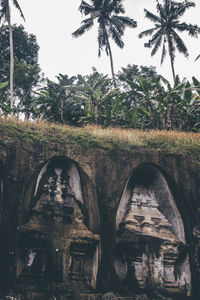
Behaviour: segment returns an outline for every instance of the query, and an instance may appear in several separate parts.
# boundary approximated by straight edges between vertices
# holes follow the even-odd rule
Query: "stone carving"
[[[46,258],[47,256],[44,250],[45,249],[37,248],[33,248],[31,249],[26,249],[26,256],[25,265],[21,275],[21,277],[25,277],[26,278],[30,277],[39,278],[43,278],[46,270]]]
[[[14,263],[8,264],[13,267],[13,280],[7,290],[1,290],[0,299],[25,300],[112,300],[156,300],[161,299],[165,300],[190,298],[190,270],[188,258],[188,250],[186,245],[183,224],[172,195],[168,196],[166,191],[159,191],[159,187],[166,190],[167,182],[163,188],[161,178],[156,182],[157,171],[152,179],[145,178],[144,183],[142,172],[138,179],[132,178],[126,185],[118,210],[116,208],[116,197],[111,195],[104,200],[102,195],[108,196],[110,185],[106,186],[106,192],[98,190],[96,195],[90,187],[95,188],[95,181],[88,187],[87,181],[92,172],[86,177],[80,177],[84,174],[72,160],[60,158],[50,159],[33,178],[33,181],[27,188],[23,187],[24,193],[24,199],[18,199],[18,206],[21,202],[20,213],[24,213],[12,234],[12,238],[16,233],[16,239],[11,247],[4,247],[10,250]],[[92,229],[94,220],[91,216],[97,206],[93,204],[93,195],[98,196],[101,209],[101,228],[95,225]],[[193,231],[196,258],[199,264],[199,227],[197,222]],[[101,238],[92,232],[100,232],[93,228],[101,229]],[[117,211],[117,226],[114,224],[116,209]],[[115,291],[110,293],[102,294],[106,291]],[[102,265],[100,259],[102,255]]]
[[[157,202],[153,191],[145,189],[144,187],[138,186],[133,191],[133,193],[129,203],[129,207],[127,213],[124,217],[120,227],[129,231],[133,231],[140,234],[153,237],[165,239],[174,240],[175,236],[171,233],[171,225],[166,218],[161,212],[158,208],[158,202]]]
[[[34,236],[31,240],[29,234],[22,232],[21,237],[21,249],[20,256],[18,260],[16,272],[17,272],[17,282],[20,288],[24,283],[29,286],[33,284],[38,285],[45,282],[48,276],[50,270],[49,266],[50,256],[50,250],[45,240],[35,238]]]
[[[172,225],[166,215],[160,210],[158,201],[152,188],[147,188],[141,184],[133,187],[132,192],[126,204],[126,209],[123,209],[124,213],[123,218],[121,217],[121,221],[118,226],[118,234],[114,265],[118,277],[126,283],[129,287],[134,286],[139,289],[146,289],[144,288],[172,293],[190,293],[190,273],[187,268],[188,264],[188,257],[185,244],[177,238],[172,229]],[[186,271],[183,266],[185,263]],[[130,276],[132,273],[132,279]]]
[[[71,292],[69,287],[72,285],[76,289],[83,289],[90,291],[96,288],[96,284],[99,262],[99,237],[88,230],[85,224],[84,206],[81,186],[80,177],[76,168],[72,163],[65,165],[60,161],[56,161],[48,164],[43,167],[38,177],[34,193],[34,204],[31,209],[29,218],[27,222],[19,226],[19,231],[21,239],[26,241],[22,247],[23,266],[18,266],[18,284],[27,284],[28,277],[35,280],[35,285],[41,286],[43,280],[43,289],[50,299],[62,300],[71,299]],[[78,300],[80,295],[76,293],[73,297]]]
[[[87,248],[86,250],[87,244],[73,244],[71,245],[70,254],[70,264],[69,279],[72,280],[85,280],[84,264]]]
[[[33,210],[34,214],[41,214],[46,217],[51,218],[56,222],[63,222],[69,224],[71,224],[73,220],[74,210],[77,206],[75,196],[69,183],[69,177],[66,170],[57,167],[50,169],[50,175],[43,186],[42,190],[36,194],[36,199],[39,198],[39,200]]]
[[[86,281],[91,287],[95,288],[96,284],[96,280],[98,263],[98,245],[96,240],[96,242],[93,240],[88,241],[87,243],[83,241],[80,243],[72,243],[70,249],[69,271],[69,279],[71,280],[82,281]]]

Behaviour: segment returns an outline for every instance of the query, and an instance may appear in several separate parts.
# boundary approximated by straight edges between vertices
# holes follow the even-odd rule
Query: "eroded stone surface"
[[[0,274],[0,299],[37,300],[37,299],[52,300],[100,300],[106,295],[112,293],[116,299],[131,300],[150,300],[199,299],[200,263],[199,222],[193,216],[198,207],[198,170],[193,163],[181,158],[159,152],[145,152],[129,157],[122,153],[111,153],[98,149],[86,157],[78,147],[57,144],[47,147],[43,145],[32,145],[31,149],[21,147],[19,140],[14,146],[6,149],[1,169],[1,223]],[[46,150],[46,159],[41,159],[41,151]]]
[[[72,297],[70,285],[74,286],[75,294],[77,285],[85,291],[89,291],[96,288],[96,284],[99,261],[99,250],[100,244],[99,237],[88,230],[85,224],[84,207],[80,179],[78,172],[70,161],[55,160],[45,165],[39,173],[34,190],[33,204],[30,208],[27,214],[29,216],[27,221],[18,227],[19,239],[23,240],[18,258],[17,277],[17,285],[26,287],[26,293],[25,297],[27,297],[27,291],[31,290],[35,286],[41,290],[41,281],[43,285],[43,292],[48,294],[49,299],[66,299],[66,292]],[[79,299],[79,295],[74,294],[72,299]]]
[[[163,175],[154,172],[154,180],[146,178],[142,176],[142,171],[137,175],[142,177],[138,180],[136,171],[135,178],[130,178],[129,191],[124,191],[118,210],[117,215],[118,243],[116,247],[115,269],[119,277],[123,280],[127,281],[127,285],[131,286],[132,283],[136,288],[143,289],[148,289],[150,285],[154,290],[163,291],[174,294],[184,294],[187,296],[191,296],[191,276],[183,228],[183,224],[180,218],[180,214],[174,215],[177,221],[170,222],[172,218],[168,217],[169,211],[164,209],[167,205],[162,205],[162,199],[157,198],[159,187],[154,188],[157,177]],[[167,197],[163,201],[170,201],[169,206],[172,205],[174,212],[178,212],[176,205],[172,203],[172,194]],[[180,227],[173,230],[173,226],[176,222]],[[179,240],[181,235],[183,242]],[[164,185],[159,188],[164,189]],[[131,276],[132,273],[132,279],[128,281]],[[154,169],[151,166],[153,174]]]

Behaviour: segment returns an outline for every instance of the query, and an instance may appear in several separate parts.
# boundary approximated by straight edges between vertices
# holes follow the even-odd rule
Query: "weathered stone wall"
[[[55,144],[21,142],[17,139],[10,139],[5,145],[0,147],[0,222],[1,226],[0,271],[0,299],[75,299],[166,299],[199,299],[200,291],[200,215],[199,211],[200,183],[199,165],[188,156],[170,154],[163,150],[134,150],[130,153],[95,148],[86,154],[80,146]],[[153,206],[146,204],[145,196],[140,204],[131,200],[138,187],[153,193],[156,212],[153,219],[150,212]],[[121,207],[124,212],[115,226]],[[160,219],[166,224],[159,226]],[[153,280],[161,276],[162,280]],[[145,218],[151,221],[145,223]],[[128,199],[123,200],[124,194]],[[161,227],[166,230],[161,232]],[[146,270],[144,275],[142,269]]]

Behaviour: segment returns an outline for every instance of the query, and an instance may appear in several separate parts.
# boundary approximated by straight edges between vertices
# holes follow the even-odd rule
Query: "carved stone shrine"
[[[0,300],[151,300],[174,300],[199,299],[200,291],[200,175],[198,166],[188,157],[175,157],[169,153],[149,152],[143,149],[141,153],[133,149],[133,155],[98,149],[87,155],[74,145],[53,144],[47,147],[42,144],[34,144],[23,148],[20,141],[11,140],[10,144],[4,146],[0,145],[0,231],[1,235],[0,254]],[[46,152],[42,160],[40,155],[43,148]]]

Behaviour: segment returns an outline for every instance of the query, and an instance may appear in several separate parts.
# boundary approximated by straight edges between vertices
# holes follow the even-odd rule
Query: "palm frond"
[[[166,15],[169,15],[170,7],[171,2],[170,1],[172,0],[165,0],[164,7],[165,12],[166,10]]]
[[[187,1],[183,2],[185,3],[181,3],[177,9],[176,13],[178,17],[179,15],[179,17],[181,16],[185,13],[186,9],[190,8],[191,7],[195,7],[195,3],[190,1],[191,2]]]
[[[157,30],[157,27],[155,27],[150,29],[149,29],[142,32],[137,36],[140,38],[141,38],[145,36],[152,35],[155,30]]]
[[[81,24],[82,23],[83,24],[87,24],[92,22],[93,24],[94,22],[94,18],[93,17],[89,17],[89,18],[82,20]]]
[[[109,28],[109,34],[117,45],[118,46],[121,48],[125,47],[124,46],[124,44],[121,38],[121,36],[114,26],[110,25]]]
[[[188,30],[189,34],[190,35],[197,38],[198,36],[199,33],[200,35],[200,27],[199,27],[196,25],[189,24],[188,26]]]
[[[188,31],[188,24],[184,23],[186,22],[180,23],[177,22],[173,24],[174,26],[173,25],[174,29],[176,29],[180,32]]]
[[[162,37],[162,29],[158,30],[152,37],[153,38],[149,40],[148,43],[145,44],[145,47],[151,48],[157,41],[157,40],[161,35]]]
[[[98,54],[99,58],[101,56],[101,52],[104,46],[106,46],[106,38],[105,31],[104,27],[100,25],[98,28],[98,46],[99,46],[98,50]],[[106,53],[108,56],[107,46],[106,48]]]
[[[145,13],[145,17],[152,21],[153,22],[157,22],[161,23],[161,18],[157,16],[149,11],[145,9],[144,8]]]
[[[186,24],[184,21],[183,23],[179,23],[178,25],[178,23],[174,24],[174,28],[181,32],[187,31],[189,34],[190,35],[197,38],[198,36],[199,33],[200,35],[200,27],[198,25]]]
[[[183,54],[183,55],[187,57],[189,56],[187,48],[185,44],[178,34],[173,30],[172,31],[172,35],[175,42],[177,48],[179,52]]]
[[[93,7],[97,8],[95,9],[100,9],[102,6],[102,2],[104,1],[100,0],[92,0],[93,4]]]
[[[1,0],[1,4],[0,17],[0,22],[4,20],[7,20],[8,18],[9,7],[9,3],[8,0]]]
[[[117,16],[115,14],[112,18],[112,20],[115,20],[119,22],[124,25],[125,28],[126,26],[132,28],[138,27],[137,26],[137,22],[133,20],[133,19],[126,16]]]
[[[165,43],[166,45],[166,39],[164,38],[162,51],[161,60],[161,66],[165,58],[167,53]]]
[[[124,14],[125,12],[125,10],[121,0],[111,0],[106,7],[106,9],[109,14],[113,12],[113,13],[117,14],[121,14],[119,13]]]
[[[81,3],[80,7],[79,5],[79,10],[80,12],[86,14],[84,15],[89,15],[90,13],[94,11],[95,7],[89,4],[85,1],[83,0]]]
[[[168,48],[170,57],[172,61],[172,63],[174,63],[175,55],[175,49],[172,39],[171,40],[168,36]]]
[[[180,15],[177,12],[180,7],[183,4],[179,2],[170,1],[169,10],[167,13],[169,17],[169,20],[170,22],[178,19],[179,17],[180,19]]]
[[[82,35],[91,28],[94,24],[93,18],[90,18],[83,20],[82,23],[85,23],[77,29],[77,30],[72,33],[72,36],[76,38]]]
[[[162,40],[162,35],[159,35],[157,38],[156,42],[153,49],[151,53],[151,56],[154,56],[158,50],[161,44]]]
[[[161,19],[166,19],[167,15],[166,16],[166,12],[163,6],[157,1],[157,6],[156,4],[157,11],[159,14]]]
[[[21,16],[24,20],[25,22],[25,18],[22,11],[20,6],[17,0],[12,0],[14,5],[18,10],[19,11]]]
[[[121,36],[124,34],[125,26],[117,17],[116,15],[110,18],[109,19],[109,23],[112,24]]]

